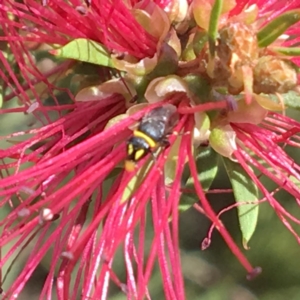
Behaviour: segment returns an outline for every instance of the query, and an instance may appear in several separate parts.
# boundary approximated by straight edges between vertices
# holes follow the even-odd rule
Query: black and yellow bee
[[[178,116],[177,109],[174,105],[170,104],[166,104],[159,107],[155,108],[148,112],[141,120],[137,129],[133,131],[133,136],[128,140],[127,145],[127,151],[128,157],[125,164],[125,168],[129,171],[133,170],[135,163],[144,157],[149,153],[151,153],[160,146],[168,146],[169,144],[167,137],[172,131],[174,127],[177,123],[179,118]]]

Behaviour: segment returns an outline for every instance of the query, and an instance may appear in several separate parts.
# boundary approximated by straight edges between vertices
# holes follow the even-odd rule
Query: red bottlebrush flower
[[[1,6],[3,17],[8,26],[15,28],[15,30],[19,29],[24,30],[23,41],[33,41],[39,43],[59,44],[63,45],[73,39],[80,38],[87,38],[104,44],[110,49],[122,53],[128,53],[139,58],[147,56],[152,57],[156,50],[156,39],[147,32],[139,23],[134,16],[125,2],[121,1],[108,2],[98,1],[91,1],[90,5],[78,5],[80,1],[73,1],[67,2],[50,0],[43,5],[38,1],[27,1],[20,3],[13,1],[5,1]],[[11,11],[19,19],[13,20],[6,14]]]
[[[220,215],[231,207],[215,213],[205,195],[216,174],[197,161],[205,145],[211,156],[222,156],[232,183],[245,249],[255,229],[258,203],[266,200],[299,242],[299,238],[291,223],[300,223],[274,196],[278,190],[284,189],[298,200],[300,191],[296,182],[300,180],[299,167],[285,151],[286,145],[298,148],[299,123],[283,114],[275,113],[295,104],[290,101],[291,94],[299,100],[298,50],[300,13],[297,1],[286,3],[270,1],[156,1],[59,1],[55,0],[39,1],[28,0],[21,2],[5,0],[0,5],[0,17],[4,25],[0,37],[4,50],[0,54],[4,101],[19,99],[22,106],[2,109],[1,113],[21,112],[35,115],[34,128],[4,136],[13,144],[0,152],[2,177],[0,181],[1,206],[11,211],[0,221],[4,231],[0,238],[0,246],[11,245],[0,261],[0,267],[6,266],[11,258],[22,253],[29,243],[35,246],[11,286],[3,286],[3,299],[17,298],[45,255],[51,253],[51,263],[40,298],[51,299],[55,292],[58,299],[107,299],[112,282],[131,299],[151,299],[150,279],[156,262],[159,266],[165,299],[184,299],[184,286],[180,263],[178,228],[180,208],[185,199],[184,190],[190,188],[197,200],[191,204],[211,221],[212,227],[202,245],[203,250],[210,245],[212,229],[217,229],[233,253],[252,277],[260,272],[260,268],[253,268],[221,222]],[[119,251],[123,253],[125,280],[114,263]],[[268,191],[260,180],[263,174],[276,184],[274,191]],[[154,234],[150,235],[147,208],[151,208],[151,223]],[[202,173],[211,172],[209,177],[202,181]],[[132,169],[124,167],[124,161],[130,161]],[[250,218],[250,224],[245,224],[243,214]],[[217,160],[213,160],[213,169],[217,171]],[[169,121],[174,114],[178,122]],[[259,198],[258,189],[264,197]]]
[[[57,292],[59,297],[63,299],[82,293],[85,297],[106,297],[108,280],[113,280],[130,297],[138,299],[149,293],[147,287],[154,262],[157,259],[161,268],[165,291],[167,298],[179,297],[183,298],[184,293],[179,261],[178,226],[178,206],[180,198],[180,182],[186,158],[191,159],[191,135],[187,134],[182,137],[178,150],[178,160],[175,179],[167,196],[165,195],[163,170],[168,154],[174,147],[168,147],[147,172],[144,166],[140,171],[129,173],[121,171],[117,175],[105,200],[100,193],[109,175],[126,156],[124,142],[110,150],[118,141],[129,137],[128,126],[146,112],[141,111],[129,118],[100,133],[95,132],[103,129],[104,121],[121,111],[123,104],[118,97],[96,102],[83,102],[71,113],[64,118],[38,130],[29,131],[36,136],[1,152],[1,157],[18,158],[15,163],[5,164],[2,169],[16,168],[26,162],[34,162],[34,167],[18,172],[14,175],[1,179],[3,206],[16,193],[21,203],[1,222],[5,225],[5,231],[0,240],[2,246],[17,238],[10,252],[1,260],[3,266],[12,253],[25,242],[24,238],[31,240],[41,230],[33,255],[29,257],[22,271],[9,290],[4,291],[6,296],[19,294],[25,283],[49,248],[53,247],[52,265],[49,271],[49,275],[41,295],[51,295],[52,284],[55,266],[59,263],[58,285]],[[148,259],[144,259],[146,229],[145,218],[146,208],[150,197],[153,214],[153,224],[155,233]],[[204,195],[200,194],[205,204],[204,208],[213,222],[220,226],[220,230],[236,255],[240,256],[246,268],[251,272],[251,266],[243,257],[223,226],[212,211]],[[114,257],[119,247],[123,248],[128,278],[126,283],[121,283],[112,267]],[[194,120],[193,115],[190,117],[182,116],[174,131],[191,132]],[[71,274],[78,263],[80,267],[76,276],[82,285],[70,286]],[[139,223],[139,241],[137,247],[133,242],[135,226]],[[88,217],[88,207],[93,203],[93,212],[87,228],[83,227]],[[71,180],[59,188],[63,181],[74,169],[76,174]],[[60,220],[55,229],[51,229],[51,222],[56,220],[59,214]],[[75,146],[71,144],[83,135],[85,140]],[[169,140],[172,146],[178,136],[174,135]],[[101,236],[97,236],[100,224],[103,225]],[[30,154],[24,152],[31,147],[35,149]],[[135,265],[137,269],[137,278],[132,273]],[[171,262],[171,269],[166,267],[167,260]],[[107,113],[99,113],[106,106]],[[89,133],[91,126],[95,128],[93,133]],[[85,273],[83,283],[79,277]],[[95,281],[95,285],[92,290],[90,283]],[[215,109],[212,104],[205,109]],[[172,215],[171,228],[168,220]],[[97,268],[101,271],[95,278]],[[187,101],[177,97],[176,101]]]

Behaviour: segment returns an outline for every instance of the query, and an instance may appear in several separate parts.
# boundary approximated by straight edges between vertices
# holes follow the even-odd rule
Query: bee
[[[174,105],[170,104],[166,104],[160,107],[157,107],[148,112],[141,120],[136,130],[134,130],[133,135],[127,142],[127,152],[128,156],[125,164],[125,168],[127,171],[131,171],[134,169],[135,163],[144,157],[149,153],[153,153],[154,150],[160,146],[165,146],[165,147],[169,145],[168,136],[172,131],[174,127],[177,123],[179,119],[177,109]]]

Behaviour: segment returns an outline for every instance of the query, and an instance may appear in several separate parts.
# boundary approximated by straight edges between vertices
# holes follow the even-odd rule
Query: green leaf
[[[242,239],[244,248],[248,250],[248,245],[247,245],[255,230],[257,222],[259,210],[259,205],[254,203],[258,200],[258,190],[256,186],[248,175],[246,171],[242,168],[240,164],[234,162],[226,158],[223,158],[225,167],[232,185],[234,195],[236,203],[250,202],[254,202],[250,204],[242,204],[237,207],[238,211],[238,215],[240,227],[242,234]]]
[[[300,47],[272,47],[271,49],[274,51],[284,55],[291,56],[300,56]]]
[[[295,109],[299,110],[300,108],[300,94],[296,92],[292,91],[289,92],[284,94],[281,94],[282,98],[283,96],[284,103],[286,107]]]
[[[145,163],[133,177],[125,188],[121,199],[121,203],[123,203],[127,201],[131,198],[133,194],[139,187],[146,176],[147,176],[148,172],[153,164],[153,160],[152,159],[148,162],[150,163]]]
[[[108,67],[113,67],[111,60],[109,51],[102,45],[91,40],[80,38],[74,40],[58,49],[48,51],[54,55],[58,56],[62,58],[72,59],[80,61]]]
[[[296,10],[289,11],[279,16],[266,25],[266,26],[259,31],[257,35],[259,48],[260,47],[266,47],[276,40],[279,36],[283,34],[288,28],[296,23],[300,20],[300,9]]]
[[[212,8],[209,23],[208,33],[209,39],[209,48],[211,56],[213,57],[215,52],[215,46],[216,40],[218,36],[218,29],[219,19],[222,12],[223,6],[223,1],[221,0],[216,0]]]
[[[197,152],[195,158],[196,165],[198,173],[198,180],[201,184],[203,189],[206,191],[209,189],[213,181],[216,176],[218,169],[218,159],[219,155],[210,147],[200,147],[196,150]],[[179,211],[183,212],[190,208],[191,206],[199,200],[195,192],[194,187],[194,180],[190,175],[190,171],[188,166],[186,166],[183,176],[182,183],[182,188],[187,189],[193,193],[186,193],[182,194],[179,207]]]
[[[140,183],[139,176],[135,175],[133,177],[125,188],[121,199],[121,203],[123,203],[129,200],[134,192],[138,187]]]

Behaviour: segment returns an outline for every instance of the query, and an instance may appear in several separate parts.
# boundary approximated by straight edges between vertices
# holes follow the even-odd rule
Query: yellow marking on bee
[[[129,144],[127,149],[128,155],[132,155],[132,154],[134,151],[133,145],[131,144]]]
[[[136,151],[134,156],[134,160],[137,161],[140,159],[141,159],[141,157],[145,154],[145,150],[144,149],[140,149]]]
[[[134,136],[137,137],[143,138],[148,144],[151,148],[153,148],[157,146],[157,141],[156,143],[153,139],[142,132],[137,130],[136,129],[133,133]]]
[[[136,165],[133,161],[129,160],[126,160],[125,163],[125,169],[127,172],[131,172],[134,171],[134,170],[136,166]]]

